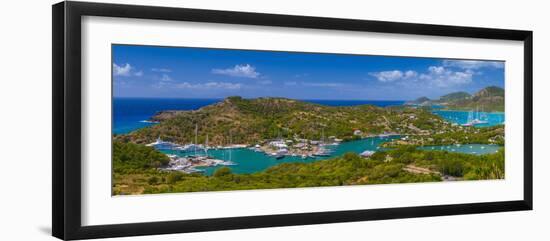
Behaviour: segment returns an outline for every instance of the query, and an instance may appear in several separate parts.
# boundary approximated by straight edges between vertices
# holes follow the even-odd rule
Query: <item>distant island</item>
[[[480,90],[472,95],[466,92],[461,91],[459,92],[450,93],[433,100],[426,97],[421,97],[415,100],[406,102],[407,105],[417,105],[422,106],[441,105],[447,109],[462,110],[470,110],[481,109],[481,111],[495,112],[494,111],[504,112],[504,89],[494,86],[490,86]]]

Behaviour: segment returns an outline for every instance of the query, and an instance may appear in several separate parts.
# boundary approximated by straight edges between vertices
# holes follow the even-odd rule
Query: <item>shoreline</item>
[[[200,149],[183,152],[179,152],[175,149],[156,149],[167,155],[170,159],[170,163],[165,167],[160,170],[169,171],[180,171],[186,173],[203,173],[206,171],[202,168],[221,166],[228,166],[239,165],[238,161],[228,160],[224,158],[220,158],[220,153],[216,154],[208,153],[208,150],[232,150],[245,149],[251,151],[260,153],[267,158],[283,159],[289,157],[315,161],[328,159],[340,156],[340,154],[334,155],[336,149],[340,143],[346,143],[360,141],[365,141],[369,139],[379,139],[391,141],[391,138],[403,135],[395,133],[386,133],[388,134],[370,135],[359,139],[339,142],[323,143],[316,141],[312,144],[303,145],[303,142],[297,143],[302,147],[308,147],[305,149],[298,149],[295,147],[287,147],[284,153],[278,153],[280,150],[271,145],[269,141],[265,141],[259,147],[255,145],[237,144],[226,146],[208,147],[200,146]],[[364,150],[352,151],[359,155],[370,148]],[[374,152],[378,150],[380,143],[377,143]],[[180,145],[174,144],[180,147]],[[168,154],[166,151],[170,151]],[[167,142],[161,143],[166,144]]]

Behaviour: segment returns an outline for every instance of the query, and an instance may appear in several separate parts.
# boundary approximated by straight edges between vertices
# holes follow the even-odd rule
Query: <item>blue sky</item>
[[[237,95],[247,98],[264,97],[284,97],[297,99],[368,100],[409,100],[424,96],[435,98],[454,91],[464,91],[473,93],[484,87],[493,85],[504,87],[504,63],[495,61],[454,60],[423,58],[330,54],[212,49],[200,48],[166,47],[113,45],[113,92],[115,97],[188,98],[221,98]]]

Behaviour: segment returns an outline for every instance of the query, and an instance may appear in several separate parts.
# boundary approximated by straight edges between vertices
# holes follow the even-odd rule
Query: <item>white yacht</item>
[[[178,145],[170,142],[164,141],[159,136],[156,140],[156,141],[146,145],[147,146],[153,147],[160,150],[169,150],[174,149],[178,147]]]

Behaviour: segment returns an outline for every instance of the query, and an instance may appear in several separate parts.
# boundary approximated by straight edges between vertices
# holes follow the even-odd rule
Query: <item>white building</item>
[[[282,140],[278,140],[274,141],[271,141],[269,144],[269,145],[280,149],[281,148],[286,148],[288,147],[286,143]]]

